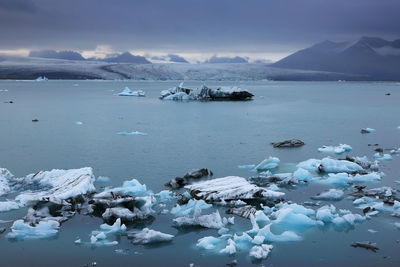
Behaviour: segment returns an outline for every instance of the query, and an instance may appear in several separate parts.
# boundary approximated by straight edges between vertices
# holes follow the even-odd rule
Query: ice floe
[[[319,148],[318,149],[319,152],[330,153],[341,154],[345,152],[350,152],[352,149],[352,147],[346,144],[341,144],[338,146],[323,146]]]
[[[269,198],[271,199],[280,197],[285,194],[282,192],[278,192],[259,187],[255,185],[251,184],[244,178],[236,176],[229,176],[227,177],[219,178],[197,183],[190,185],[185,186],[185,188],[189,189],[191,195],[198,199],[203,199],[207,201],[211,201],[216,202],[223,200],[230,200],[262,198]]]
[[[362,128],[361,131],[361,133],[365,134],[366,133],[371,133],[376,132],[376,130],[372,128]]]
[[[0,201],[0,212],[4,212],[12,210],[19,209],[21,206],[22,205],[14,201]]]
[[[273,245],[263,244],[261,245],[252,247],[249,253],[249,256],[259,260],[264,259],[266,259],[273,247]]]
[[[36,239],[47,238],[55,236],[58,232],[60,226],[59,222],[50,220],[48,221],[42,221],[34,226],[29,225],[31,224],[26,223],[22,220],[16,220],[13,224],[11,228],[11,232],[6,236],[11,239],[18,239],[22,240],[27,239]]]
[[[256,166],[255,169],[258,171],[263,171],[270,170],[274,169],[278,167],[280,162],[279,158],[275,157],[270,157],[266,159],[265,159]]]
[[[138,96],[143,97],[145,96],[145,92],[141,90],[133,91],[129,88],[127,87],[125,87],[125,89],[117,95],[120,96]]]
[[[116,134],[123,136],[147,136],[148,134],[143,132],[137,131],[133,131],[129,132],[123,131],[124,132],[119,132]]]
[[[374,159],[381,161],[391,161],[393,159],[391,155],[389,154],[375,153],[374,155]]]
[[[343,199],[344,195],[344,193],[342,190],[336,189],[328,189],[330,190],[321,193],[317,195],[312,197],[312,199],[319,200],[330,200],[337,201]]]
[[[36,78],[36,81],[39,82],[48,81],[48,78],[44,76],[38,76],[40,77]]]
[[[131,242],[134,244],[140,244],[145,245],[154,243],[167,242],[171,242],[174,236],[170,234],[166,234],[161,232],[146,228],[145,228],[140,231],[134,231],[128,232],[128,238],[133,240]]]

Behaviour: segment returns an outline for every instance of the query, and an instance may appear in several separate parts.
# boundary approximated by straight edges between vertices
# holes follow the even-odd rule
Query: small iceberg
[[[145,96],[145,92],[141,90],[133,91],[129,88],[127,87],[125,87],[125,89],[117,95],[120,96],[132,96],[143,97]]]
[[[238,165],[238,168],[241,169],[254,169],[256,165],[252,164],[247,164],[249,165]]]
[[[258,164],[255,168],[258,171],[264,171],[274,169],[278,167],[280,162],[279,158],[275,157],[269,157]]]
[[[21,240],[28,239],[36,239],[47,238],[55,236],[58,232],[60,224],[56,221],[51,220],[45,221],[40,221],[37,225],[33,226],[28,223],[26,223],[22,220],[18,220],[13,223],[11,228],[11,232],[6,236],[10,239],[17,239]]]
[[[361,131],[362,134],[371,133],[376,132],[376,130],[372,128],[362,128]]]
[[[76,121],[75,124],[78,125],[83,125],[83,122],[79,121]]]
[[[165,242],[169,242],[173,240],[174,235],[168,234],[146,228],[142,230],[137,232],[129,232],[128,234],[128,238],[133,240],[131,242],[134,244],[138,244],[145,245],[155,243]]]
[[[48,78],[44,76],[40,76],[35,80],[38,82],[48,81]]]
[[[345,152],[350,152],[352,149],[352,147],[346,144],[341,144],[338,146],[325,146],[325,145],[319,148],[318,149],[319,152],[328,153],[329,153],[341,154]]]
[[[391,155],[389,154],[375,153],[374,155],[374,159],[380,161],[391,161],[393,159]]]
[[[324,200],[331,201],[329,200],[337,201],[343,199],[344,193],[342,190],[334,189],[330,189],[330,190],[323,192],[313,197],[312,198],[312,199],[317,200]]]
[[[142,132],[136,131],[128,132],[124,131],[126,132],[119,132],[116,134],[123,136],[146,136],[149,134]]]

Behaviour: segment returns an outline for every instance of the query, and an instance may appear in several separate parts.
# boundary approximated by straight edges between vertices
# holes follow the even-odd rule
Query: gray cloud
[[[398,37],[400,26],[398,15],[400,8],[400,0],[365,0],[359,1],[337,0],[222,0],[149,0],[145,1],[119,0],[71,0],[67,1],[39,0],[24,1],[20,0],[0,0],[0,35],[2,39],[0,49],[28,48],[37,49],[69,49],[84,50],[93,49],[98,45],[109,45],[119,51],[131,50],[144,51],[154,50],[177,54],[187,52],[231,53],[240,52],[280,52],[291,51],[325,39],[341,40],[358,37],[362,35],[374,35],[391,39]]]

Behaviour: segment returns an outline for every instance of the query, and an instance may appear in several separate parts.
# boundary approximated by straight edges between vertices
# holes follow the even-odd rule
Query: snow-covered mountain
[[[380,38],[372,37],[363,37],[353,42],[339,42],[325,41],[294,53],[275,63],[271,66],[283,68],[321,71],[336,72],[365,76],[367,80],[400,80],[400,39],[389,41]]]

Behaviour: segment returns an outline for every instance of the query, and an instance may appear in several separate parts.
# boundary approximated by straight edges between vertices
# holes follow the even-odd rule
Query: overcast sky
[[[244,55],[275,59],[325,39],[338,40],[354,39],[364,35],[384,37],[390,39],[400,38],[400,0],[141,0],[10,0],[0,0],[0,50],[6,51],[38,49],[75,50],[83,52],[87,55],[125,51],[131,51],[141,54],[163,54],[174,53],[188,56],[211,55]]]

